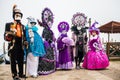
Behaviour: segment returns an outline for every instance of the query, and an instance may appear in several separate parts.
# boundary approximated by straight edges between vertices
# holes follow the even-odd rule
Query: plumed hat
[[[98,24],[98,22],[94,22],[90,28],[89,27],[89,32],[92,33],[94,31],[96,31],[97,34],[99,34],[99,29],[94,26],[97,24]]]
[[[30,16],[28,17],[27,18],[29,23],[35,23],[36,24],[35,18],[34,18]]]
[[[69,29],[69,24],[67,22],[63,21],[58,24],[58,28],[59,32],[62,32],[64,29],[67,33]]]
[[[19,14],[17,13],[21,14],[21,17],[23,17],[23,15],[20,9],[17,8],[17,5],[14,5],[13,8],[13,19],[15,19],[15,14]]]

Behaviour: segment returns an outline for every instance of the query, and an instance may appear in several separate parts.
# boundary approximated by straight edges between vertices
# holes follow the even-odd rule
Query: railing
[[[106,52],[109,57],[120,57],[120,42],[108,42],[106,45]]]

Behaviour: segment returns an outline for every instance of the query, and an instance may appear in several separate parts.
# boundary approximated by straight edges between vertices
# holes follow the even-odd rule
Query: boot
[[[76,67],[75,67],[77,70],[80,69],[78,61],[78,57],[75,57],[75,59]]]

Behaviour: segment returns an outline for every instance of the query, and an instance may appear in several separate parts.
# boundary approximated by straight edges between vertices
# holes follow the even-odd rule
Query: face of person
[[[44,20],[51,29],[53,23],[52,18],[52,13],[51,12],[47,10],[47,11],[44,12],[43,17],[44,15]]]
[[[97,35],[96,31],[92,31],[91,35],[93,36]]]
[[[36,23],[34,22],[28,22],[28,25],[30,28],[36,25]]]
[[[22,17],[21,14],[17,13],[16,15],[15,13],[15,21],[21,21]]]
[[[37,24],[34,22],[30,22],[31,26],[35,26]]]
[[[52,25],[52,22],[50,21],[49,20],[48,25],[51,29]]]
[[[49,21],[48,20],[48,14],[46,10],[43,15],[44,17],[45,22]]]
[[[76,22],[74,23],[77,23],[78,26],[80,22],[81,21],[79,16],[76,16],[74,21]]]
[[[68,33],[64,30],[63,29],[62,34],[65,34]]]

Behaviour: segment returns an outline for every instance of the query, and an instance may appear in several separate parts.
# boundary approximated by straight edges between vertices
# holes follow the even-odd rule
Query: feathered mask
[[[34,18],[30,16],[28,18],[27,16],[28,23],[36,25],[36,23],[35,18]]]

